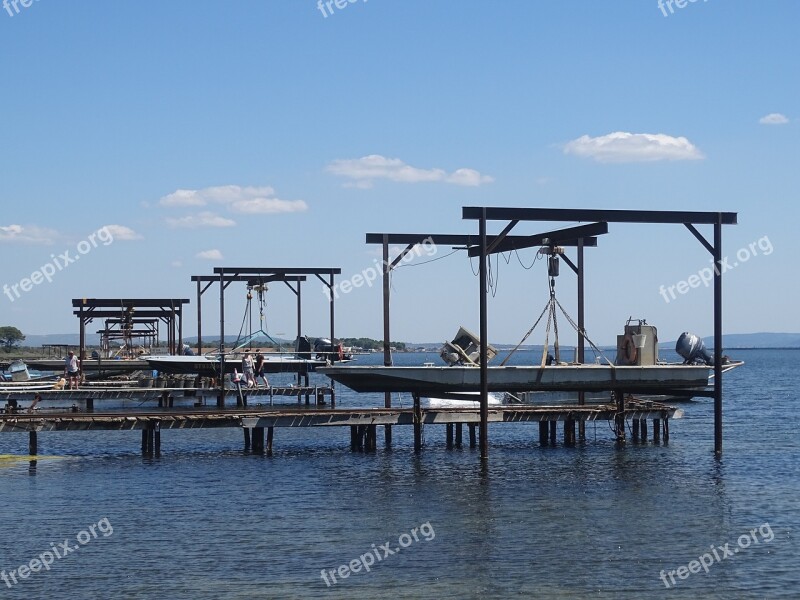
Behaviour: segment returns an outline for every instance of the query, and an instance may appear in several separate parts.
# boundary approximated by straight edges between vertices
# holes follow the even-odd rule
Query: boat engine
[[[714,364],[714,359],[705,346],[703,340],[696,335],[688,332],[683,332],[677,340],[675,351],[685,359],[685,364],[705,364],[710,366]]]

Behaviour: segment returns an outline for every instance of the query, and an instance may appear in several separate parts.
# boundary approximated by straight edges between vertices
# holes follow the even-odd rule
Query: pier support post
[[[455,423],[455,444],[456,448],[462,448],[462,423]]]
[[[154,453],[154,428],[153,423],[148,423],[147,426],[148,433],[147,448],[147,455],[151,457]]]
[[[446,449],[453,449],[453,435],[454,433],[452,424],[446,424]]]
[[[244,448],[245,452],[249,452],[251,448],[251,442],[250,429],[246,427],[243,428],[244,440]]]
[[[661,424],[659,419],[653,419],[653,440],[656,444],[660,442]]]
[[[624,393],[616,389],[613,393],[616,400],[617,408],[617,412],[615,418],[615,426],[616,440],[619,442],[625,442],[626,437],[625,424],[625,398]]]
[[[549,427],[550,431],[549,440],[551,445],[555,446],[557,442],[557,421],[549,421]]]
[[[384,442],[386,449],[391,448],[392,444],[392,426],[387,424],[384,428]]]
[[[370,447],[371,452],[377,452],[377,425],[371,424],[373,425],[369,425]]]
[[[86,412],[93,412],[94,408],[94,399],[88,398],[90,399],[86,399]]]
[[[639,441],[640,419],[632,419],[632,440],[634,443]]]
[[[156,457],[160,456],[161,450],[161,442],[160,421],[156,421],[153,425],[154,447],[154,451]]]
[[[576,426],[575,420],[571,419],[567,419],[564,423],[564,441],[565,445],[569,446],[573,446],[575,443],[575,435],[576,437],[575,424]]]
[[[29,431],[29,450],[28,454],[33,456],[38,454],[38,436],[36,431]]]
[[[273,453],[273,449],[274,427],[270,425],[267,429],[267,436],[266,453],[268,457],[271,457]]]
[[[470,447],[471,448],[475,448],[476,446],[476,425],[472,423],[468,424],[469,429]]]
[[[350,425],[350,446],[351,452],[356,452],[357,448],[358,428],[354,425]]]
[[[414,453],[421,453],[422,443],[422,418],[420,402],[420,395],[414,392],[413,397],[414,407],[413,411],[414,441]]]
[[[254,427],[251,434],[252,442],[252,454],[264,454],[264,427]]]
[[[668,443],[669,439],[669,421],[666,417],[663,421],[663,439],[665,444]]]
[[[549,442],[549,426],[547,421],[539,421],[539,442],[541,446],[547,446]]]
[[[648,433],[647,419],[641,419],[640,422],[640,426],[641,438],[642,442],[646,442]]]
[[[141,431],[141,449],[142,455],[147,455],[148,439],[148,431],[146,425]]]

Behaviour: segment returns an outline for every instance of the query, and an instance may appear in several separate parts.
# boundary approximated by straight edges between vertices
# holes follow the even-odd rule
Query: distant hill
[[[800,348],[800,333],[782,333],[760,332],[759,333],[737,334],[723,334],[723,347],[726,349],[739,348]],[[707,336],[702,339],[707,347],[713,347],[714,343],[714,336]],[[675,349],[675,341],[659,343],[659,347]]]
[[[726,348],[800,348],[800,333],[780,333],[760,332],[762,333],[738,334],[727,334],[723,335],[723,346]],[[713,336],[704,337],[704,342],[708,345],[713,346]]]

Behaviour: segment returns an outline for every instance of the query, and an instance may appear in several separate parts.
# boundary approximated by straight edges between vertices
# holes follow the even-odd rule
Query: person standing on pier
[[[64,374],[69,382],[69,389],[78,389],[79,375],[80,375],[79,368],[79,361],[73,351],[69,351],[67,358],[65,360],[65,367]]]
[[[264,382],[265,387],[269,388],[270,386],[269,382],[264,372],[264,356],[262,353],[258,353],[255,364],[255,377],[256,387],[258,384],[258,379],[261,378]]]
[[[245,354],[242,360],[242,364],[243,372],[247,387],[256,387],[257,385],[254,374],[255,368],[254,361],[252,356],[249,352],[245,352]]]

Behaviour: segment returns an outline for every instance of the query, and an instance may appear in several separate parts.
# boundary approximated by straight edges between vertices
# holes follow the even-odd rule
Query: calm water
[[[730,353],[748,364],[726,377],[724,458],[713,458],[713,402],[705,399],[684,404],[686,418],[672,421],[670,445],[632,445],[616,450],[607,424],[587,425],[587,443],[574,448],[538,448],[536,424],[491,426],[489,467],[481,470],[475,449],[445,450],[443,427],[427,426],[422,456],[413,455],[411,428],[395,428],[395,448],[372,455],[349,453],[349,430],[276,430],[274,458],[243,455],[240,430],[163,431],[161,458],[142,459],[139,432],[39,434],[40,461],[0,458],[0,499],[4,516],[0,550],[0,570],[10,571],[69,539],[71,547],[84,540],[84,546],[9,588],[0,579],[0,598],[41,598],[61,596],[80,598],[638,598],[663,597],[745,598],[800,597],[800,554],[797,537],[800,524],[800,444],[795,377],[800,359],[800,351],[752,350]],[[320,574],[377,551],[382,560],[327,587]],[[677,569],[727,543],[730,551],[749,544],[730,557],[680,579]],[[27,449],[26,434],[0,434],[0,455],[20,454]],[[359,398],[340,389],[340,406],[378,403],[380,398]],[[414,365],[431,358],[419,354],[397,357]],[[675,570],[669,590],[658,574]],[[402,543],[408,547],[384,558],[383,544],[393,551]],[[361,356],[362,364],[379,359]]]

